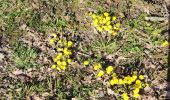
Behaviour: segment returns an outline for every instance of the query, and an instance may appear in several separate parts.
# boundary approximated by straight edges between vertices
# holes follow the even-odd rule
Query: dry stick
[[[168,18],[166,17],[145,17],[146,22],[147,21],[160,22],[165,22],[163,21],[168,22]]]

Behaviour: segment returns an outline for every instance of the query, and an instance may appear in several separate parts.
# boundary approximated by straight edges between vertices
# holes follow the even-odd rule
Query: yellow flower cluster
[[[56,50],[57,50],[57,54],[53,59],[54,63],[51,68],[54,69],[56,69],[60,71],[61,70],[66,70],[67,66],[69,65],[71,61],[70,56],[72,54],[71,50],[70,50],[73,44],[73,42],[68,40],[68,41],[65,39],[60,39],[59,36],[58,38],[56,34],[52,34],[53,37],[51,38],[49,42],[50,42],[50,45],[54,47],[54,45],[57,45]]]
[[[112,35],[116,35],[120,27],[120,23],[115,23],[116,19],[117,19],[116,16],[114,16],[108,15],[110,14],[106,12],[102,14],[98,15],[94,13],[90,12],[89,14],[92,18],[92,25],[100,32],[105,31],[111,34]]]
[[[130,75],[124,76],[122,79],[122,75],[121,78],[119,78],[117,77],[121,75],[118,75],[114,72],[114,68],[113,66],[109,66],[106,68],[106,72],[108,75],[112,75],[112,78],[109,82],[111,86],[118,86],[116,85],[124,87],[125,86],[132,86],[133,96],[134,98],[138,98],[139,96],[139,92],[142,87],[142,82],[140,81],[144,80],[144,76],[142,75],[137,75],[137,73],[135,70],[132,75]],[[105,73],[102,69],[102,65],[99,63],[97,63],[93,65],[93,70],[97,71],[98,69],[97,77],[101,78]],[[128,93],[123,93],[122,96],[124,100],[129,100],[129,98],[127,94]]]
[[[164,41],[162,44],[163,48],[164,47],[170,46],[169,45],[168,41]]]
[[[127,93],[123,93],[122,96],[124,100],[129,100],[128,94]]]

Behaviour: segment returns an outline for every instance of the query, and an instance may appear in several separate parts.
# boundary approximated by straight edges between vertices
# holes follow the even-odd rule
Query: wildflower
[[[99,20],[99,24],[103,24],[103,20]]]
[[[60,71],[61,70],[60,67],[56,66],[58,67],[56,69]]]
[[[58,36],[54,33],[52,34],[53,38],[56,38]]]
[[[139,94],[137,93],[133,95],[136,99],[137,98],[139,97]]]
[[[64,55],[66,55],[66,56],[71,54],[71,52],[67,49],[69,48],[64,48],[63,53],[64,51]]]
[[[140,80],[143,80],[144,78],[143,74],[142,76],[141,74],[139,77]]]
[[[56,56],[53,60],[55,62],[59,61],[58,60]]]
[[[107,74],[111,74],[112,70],[113,72],[113,67],[112,66],[108,66],[106,69]]]
[[[111,18],[110,17],[106,17],[106,21],[109,21]]]
[[[104,73],[103,71],[99,71],[97,76],[100,77],[101,77],[105,74]]]
[[[136,84],[139,84],[137,85],[141,84],[141,81],[140,80],[136,80]]]
[[[120,27],[120,23],[116,23],[115,27],[119,28]]]
[[[163,47],[165,47],[169,45],[168,41],[164,41],[162,44]]]
[[[105,11],[104,16],[108,17],[106,16],[108,16],[110,15],[106,12]]]
[[[89,65],[89,61],[84,61],[84,63],[82,64],[86,65],[84,66]]]
[[[57,65],[61,65],[61,61],[57,61]]]
[[[67,46],[70,47],[73,45],[72,41],[68,41]]]
[[[71,60],[72,59],[67,59],[68,64],[70,64]]]
[[[101,64],[97,64],[94,66],[94,70],[98,70],[98,69],[102,68]]]
[[[129,100],[129,98],[127,94],[128,93],[123,93],[122,96],[124,100]]]
[[[119,30],[119,28],[115,26],[114,27],[113,29],[115,30]]]
[[[133,90],[134,94],[133,96],[136,98],[140,97],[139,96],[139,88],[135,88],[134,92]]]
[[[92,18],[95,19],[96,17],[96,15],[94,14],[92,14]]]
[[[111,25],[108,25],[108,28],[109,30],[113,28],[112,27]]]
[[[118,84],[119,82],[120,81],[116,78],[115,78],[111,80],[110,83],[112,85]]]
[[[60,66],[61,69],[64,70],[66,69],[66,66]]]
[[[50,68],[55,69],[56,67],[56,65],[52,65],[52,67]]]
[[[119,83],[120,85],[125,83],[124,82],[122,79],[121,79],[119,79]]]
[[[68,64],[64,61],[63,61],[60,63],[64,66],[66,66]]]
[[[117,77],[116,73],[113,73],[112,75],[115,79]]]
[[[95,22],[93,22],[93,25],[96,27],[99,25]]]
[[[98,26],[97,29],[100,31],[98,32],[102,32],[103,29],[102,28]]]
[[[56,61],[61,59],[61,56],[59,55],[58,54],[54,60],[55,63]]]
[[[137,78],[137,76],[135,75],[134,76],[133,74],[132,79],[134,82]]]
[[[107,24],[105,25],[110,25],[111,22],[109,21],[105,23]]]
[[[140,80],[136,80],[135,84],[135,88],[141,88],[142,86],[141,85],[141,81]]]
[[[115,21],[117,19],[114,15],[112,18],[112,21]]]
[[[113,36],[117,35],[117,32],[113,31],[112,30],[112,34]]]
[[[52,44],[54,44],[54,39],[50,39],[49,43]]]
[[[58,53],[59,52],[63,51],[63,48],[57,48]]]

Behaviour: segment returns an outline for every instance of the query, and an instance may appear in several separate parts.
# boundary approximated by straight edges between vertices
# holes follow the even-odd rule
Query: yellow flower
[[[58,60],[56,56],[53,60],[55,62],[59,61]]]
[[[52,44],[54,44],[54,39],[50,39],[49,43]]]
[[[135,88],[135,90],[133,90],[134,94],[133,96],[136,98],[140,97],[139,96],[139,91],[140,89],[139,88]]]
[[[59,70],[61,70],[60,67],[57,66],[57,70],[61,71]]]
[[[143,74],[142,76],[141,74],[139,77],[140,80],[143,80],[144,78]]]
[[[114,15],[112,18],[112,21],[115,21],[117,19]]]
[[[66,69],[66,66],[60,66],[61,69],[64,70]]]
[[[128,93],[123,93],[122,96],[124,100],[129,100],[129,98],[127,94]]]
[[[108,17],[106,16],[109,16],[109,13],[105,12],[104,15],[104,16]]]
[[[162,46],[166,47],[167,46],[169,45],[168,41],[164,41],[162,44]]]
[[[58,36],[54,33],[52,34],[53,38],[56,38]]]
[[[97,64],[94,66],[94,70],[98,70],[98,69],[102,68],[101,64]]]
[[[52,67],[50,68],[55,69],[56,67],[56,65],[52,65]]]
[[[68,64],[64,61],[63,61],[60,63],[64,66],[66,66]]]
[[[99,25],[95,22],[93,22],[93,26],[97,27]]]
[[[95,19],[94,22],[97,23],[98,23],[98,19]]]
[[[96,17],[96,15],[94,14],[92,14],[92,18],[95,19]]]
[[[101,77],[105,74],[104,73],[103,71],[99,71],[97,76],[100,77]]]
[[[102,23],[104,24],[108,21],[105,19],[101,20],[104,21]]]
[[[106,17],[106,21],[109,21],[111,18],[110,17]]]
[[[140,80],[136,80],[135,84],[135,88],[141,88],[142,86],[141,85],[141,81]]]
[[[103,22],[103,20],[99,20],[99,24],[102,24]]]
[[[136,98],[140,97],[139,96],[139,94],[134,94],[133,96]]]
[[[110,25],[108,25],[108,29],[111,30],[112,28],[112,26]]]
[[[68,41],[67,46],[70,47],[73,45],[72,41]]]
[[[98,26],[97,29],[100,31],[98,32],[102,32],[103,29],[102,28]]]
[[[119,84],[124,84],[124,81],[121,79],[119,79]]]
[[[137,76],[135,75],[134,76],[133,74],[132,79],[134,82],[137,78]]]
[[[111,22],[109,20],[106,24],[106,25],[110,25]]]
[[[117,77],[116,73],[113,73],[112,75],[115,79]]]
[[[116,34],[117,36],[117,32],[114,31],[113,30],[111,35],[115,36]]]
[[[140,93],[139,92],[140,89],[139,88],[135,88],[134,92],[133,90],[134,94]]]
[[[112,85],[118,84],[119,82],[120,81],[116,78],[115,78],[111,80],[110,83]]]
[[[89,65],[89,61],[84,61],[84,63],[82,64],[86,65],[84,66]]]
[[[120,23],[116,23],[116,25],[115,25],[118,29],[120,27]]]
[[[115,26],[114,27],[113,29],[115,30],[119,30],[119,28]]]
[[[57,50],[58,52],[63,51],[63,48],[57,48]]]
[[[64,55],[66,55],[66,56],[71,54],[71,51],[68,50],[68,48],[64,48],[63,53],[64,51]]]
[[[141,84],[141,81],[140,80],[136,80],[136,84]]]
[[[64,46],[67,46],[67,41],[64,41]]]
[[[113,70],[113,66],[108,66],[106,69],[107,74],[111,74],[111,73]]]
[[[62,53],[58,53],[58,56],[62,57],[60,56],[64,55]]]
[[[61,65],[61,61],[57,61],[57,65]]]
[[[67,59],[68,64],[72,63],[71,62],[71,59]]]

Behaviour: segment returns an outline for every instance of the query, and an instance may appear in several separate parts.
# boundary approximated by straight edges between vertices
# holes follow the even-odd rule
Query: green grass
[[[18,43],[14,49],[14,51],[12,59],[14,61],[16,68],[25,70],[31,68],[35,68],[39,67],[39,65],[36,60],[38,56],[38,50],[34,49],[35,48],[26,47],[24,44],[20,43],[19,44]]]

